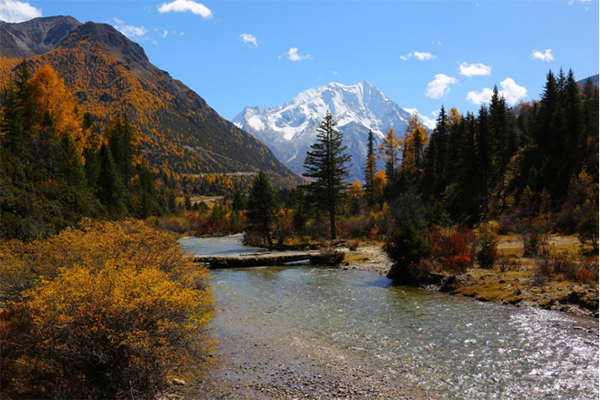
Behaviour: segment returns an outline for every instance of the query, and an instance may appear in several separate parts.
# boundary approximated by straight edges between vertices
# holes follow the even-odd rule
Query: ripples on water
[[[265,319],[278,322],[269,325],[284,335],[298,335],[342,350],[359,354],[377,367],[387,369],[399,379],[406,377],[443,398],[492,399],[598,399],[598,338],[597,321],[580,320],[562,313],[528,308],[523,309],[480,302],[450,295],[403,287],[392,287],[388,279],[367,272],[307,267],[291,268],[263,268],[213,271],[218,308],[225,308],[241,321],[245,319]],[[574,330],[573,326],[584,323],[593,328]]]

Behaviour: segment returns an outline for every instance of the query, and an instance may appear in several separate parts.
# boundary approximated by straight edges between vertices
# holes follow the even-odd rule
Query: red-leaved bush
[[[452,227],[453,228],[441,228],[431,231],[428,236],[428,247],[433,259],[441,262],[443,268],[452,271],[462,272],[473,263],[473,252],[474,234],[469,230]]]

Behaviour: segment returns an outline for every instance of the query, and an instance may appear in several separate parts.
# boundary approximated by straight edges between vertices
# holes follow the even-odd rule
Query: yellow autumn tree
[[[387,176],[390,177],[394,175],[398,164],[398,160],[401,142],[394,130],[390,129],[386,134],[382,144],[380,145],[379,149],[381,158],[383,159],[385,163]]]
[[[419,115],[415,113],[411,118],[406,128],[403,151],[402,168],[408,172],[414,173],[422,171],[423,167],[424,152],[428,142],[428,135],[420,119]]]
[[[387,176],[385,171],[382,170],[377,172],[374,178],[373,186],[374,196],[376,200],[377,201],[378,201],[383,198],[385,188],[388,182]]]
[[[29,128],[38,126],[42,124],[47,113],[51,116],[57,133],[60,135],[67,133],[71,135],[75,141],[78,152],[81,154],[87,145],[87,135],[89,135],[89,130],[82,130],[82,121],[77,111],[77,105],[72,95],[66,87],[63,81],[58,75],[56,71],[49,65],[43,65],[32,77],[28,82],[26,87],[27,97],[25,108],[29,114],[27,123],[30,124]]]
[[[47,241],[36,241],[19,248],[14,242],[0,251],[2,278],[2,294],[10,292],[12,300],[5,303],[1,314],[2,376],[2,394],[8,398],[153,398],[168,385],[168,376],[191,374],[200,366],[197,362],[211,345],[207,335],[207,326],[213,314],[213,300],[206,269],[192,262],[180,248],[172,235],[157,231],[137,221],[99,223],[87,220],[77,229],[69,229]]]

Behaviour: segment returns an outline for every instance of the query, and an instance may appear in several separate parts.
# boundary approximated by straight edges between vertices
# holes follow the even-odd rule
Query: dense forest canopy
[[[115,115],[104,132],[98,132],[94,125],[92,115],[81,113],[75,100],[53,68],[49,66],[42,67],[32,75],[25,60],[20,66],[13,80],[3,89],[1,113],[0,184],[2,189],[0,195],[2,237],[27,239],[49,236],[68,226],[73,226],[83,216],[112,219],[129,216],[140,218],[163,213],[169,209],[167,193],[157,189],[147,163],[140,150],[137,130],[124,115]]]

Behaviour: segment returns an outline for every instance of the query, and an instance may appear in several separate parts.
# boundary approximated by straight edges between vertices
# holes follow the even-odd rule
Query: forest
[[[125,113],[114,115],[105,131],[100,133],[94,124],[94,115],[79,112],[77,102],[52,67],[46,65],[32,74],[26,60],[22,62],[14,78],[4,89],[2,95],[2,145],[0,149],[0,184],[2,188],[0,195],[2,237],[28,240],[50,236],[69,226],[73,226],[83,217],[114,219],[125,217],[143,218],[169,212],[169,192],[158,185],[140,148],[138,134]]]

